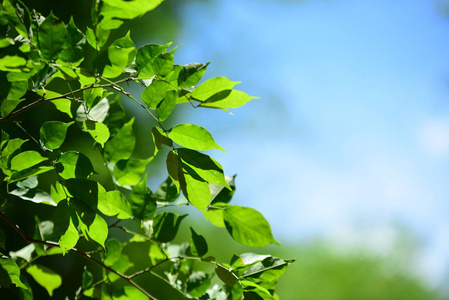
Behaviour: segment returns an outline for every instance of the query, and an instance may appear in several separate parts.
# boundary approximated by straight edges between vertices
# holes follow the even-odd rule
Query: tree
[[[73,18],[66,24],[51,13],[45,17],[27,7],[19,0],[4,0],[0,7],[0,108],[2,128],[0,146],[1,191],[0,280],[3,295],[24,299],[54,297],[58,298],[145,299],[276,299],[275,286],[291,260],[249,253],[234,255],[229,263],[220,262],[208,253],[208,242],[196,229],[190,228],[190,237],[175,243],[176,234],[187,215],[178,213],[174,208],[184,206],[199,210],[214,226],[225,228],[235,241],[248,246],[261,247],[278,243],[273,237],[269,223],[253,208],[230,205],[235,189],[234,177],[225,176],[221,164],[202,151],[222,149],[206,128],[193,124],[179,124],[168,127],[166,121],[179,106],[225,110],[240,107],[255,97],[233,88],[239,83],[224,77],[211,78],[199,84],[209,63],[174,64],[175,47],[170,50],[170,44],[161,45],[151,44],[136,48],[129,31],[125,36],[109,42],[110,32],[122,26],[125,21],[137,18],[157,7],[161,0],[95,0],[92,9],[92,26],[82,30],[77,27]],[[137,141],[133,128],[135,117],[129,118],[121,104],[121,96],[135,104],[154,120],[155,126],[147,131],[148,141],[152,137],[154,151],[143,158],[132,156]],[[156,156],[164,155],[168,176],[153,193],[147,185],[147,168]],[[131,84],[143,87],[140,99],[128,89]],[[40,122],[39,126],[30,126],[29,119]],[[84,148],[86,140],[95,147]],[[94,59],[85,59],[93,52]]]

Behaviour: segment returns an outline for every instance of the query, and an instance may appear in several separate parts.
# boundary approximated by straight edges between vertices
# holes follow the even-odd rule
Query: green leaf
[[[251,208],[238,206],[228,206],[223,213],[226,228],[234,240],[244,245],[254,247],[263,247],[268,245],[271,243],[279,245],[279,244],[274,238],[271,231],[271,227],[262,214]]]
[[[176,152],[172,151],[170,151],[167,156],[166,161],[166,163],[168,174],[172,180],[176,187],[179,194],[180,186],[180,179],[183,175],[182,174],[181,163]]]
[[[165,53],[168,48],[172,43],[167,43],[169,44],[162,45],[150,44],[140,47],[137,52],[136,57],[136,69],[138,73],[139,78],[144,79],[150,78],[157,74],[153,69],[153,62],[156,56],[162,53]]]
[[[196,150],[202,151],[212,149],[218,149],[226,151],[216,143],[213,138],[211,134],[204,128],[198,125],[190,124],[180,124],[173,127],[168,134],[168,137],[178,144],[184,147]]]
[[[159,120],[160,121],[162,122],[166,120],[171,114],[175,107],[177,99],[178,99],[178,92],[174,90],[171,90],[166,93],[165,97],[159,104],[159,105],[156,110],[158,114]]]
[[[207,253],[208,249],[207,243],[204,237],[196,233],[192,227],[190,227],[191,234],[190,249],[191,254],[195,256],[201,257],[205,255]]]
[[[39,48],[41,52],[43,57],[48,60],[55,60],[58,56],[66,39],[67,30],[66,29],[65,24],[56,17],[51,13],[40,26],[39,29],[38,39],[39,43]]]
[[[96,142],[100,144],[104,147],[104,145],[108,140],[110,136],[109,130],[107,126],[100,122],[90,121],[92,120],[85,120],[87,121],[83,122],[83,126]]]
[[[147,164],[152,161],[154,157],[151,157],[145,160],[137,160],[133,159],[121,160],[116,163],[113,170],[113,175],[119,185],[124,186],[134,186],[140,182],[144,173],[146,169]]]
[[[151,110],[155,110],[160,102],[163,100],[167,93],[170,87],[168,83],[164,81],[157,80],[153,80],[153,82],[143,91],[141,96],[143,103],[147,105]]]
[[[108,226],[105,220],[90,207],[82,201],[77,201],[77,199],[72,199],[71,202],[73,202],[76,208],[76,212],[78,216],[79,226],[81,230],[86,236],[88,240],[92,240],[96,242],[104,248],[104,242],[106,241],[108,234]]]
[[[230,189],[225,188],[222,186],[216,185],[212,185],[211,188],[212,200],[211,205],[214,205],[220,203],[228,203],[231,201],[234,194],[236,190],[235,183],[235,179],[236,175],[232,176],[234,177],[225,176],[225,179]]]
[[[74,118],[73,117],[71,110],[71,107],[72,101],[67,99],[60,99],[56,100],[50,102],[54,105],[55,105],[56,109],[63,113],[67,114],[70,118]]]
[[[192,93],[192,97],[196,100],[204,101],[217,94],[218,93],[228,90],[231,90],[235,85],[241,83],[237,81],[234,82],[225,77],[216,77],[208,80],[201,84],[197,87],[195,89]]]
[[[81,153],[73,151],[62,153],[58,159],[56,166],[60,176],[65,179],[76,178],[88,178],[95,173],[91,162],[88,157]]]
[[[89,108],[91,108],[98,104],[103,98],[104,90],[103,88],[93,87],[94,88],[90,88],[83,91],[83,99],[85,103],[85,105]]]
[[[78,108],[76,112],[76,121],[81,122],[83,122],[87,120],[87,119],[98,122],[103,122],[105,119],[108,113],[109,107],[109,103],[107,98],[103,98],[99,103],[92,108],[90,109],[82,103]]]
[[[147,187],[147,176],[145,173],[143,180],[133,188],[132,192],[129,198],[130,205],[134,216],[140,220],[147,220],[151,218],[154,214],[156,210],[156,203],[152,193],[151,189]]]
[[[221,165],[211,157],[207,155],[201,153],[197,151],[184,148],[185,149],[178,149],[178,153],[183,163],[189,165],[199,176],[210,184],[221,185],[231,190],[231,189],[225,179]]]
[[[152,61],[152,69],[156,76],[163,77],[167,75],[173,70],[174,60],[174,53],[176,50],[176,48],[171,51],[166,53],[161,53],[155,56],[153,60]]]
[[[194,170],[187,166],[183,166],[182,169],[184,171],[182,176],[180,179],[180,185],[184,195],[190,203],[204,213],[205,213],[211,199],[211,195],[210,190],[208,183],[202,180]]]
[[[280,276],[284,274],[287,267],[292,261],[286,261],[282,259],[275,257],[270,256],[260,261],[255,263],[248,268],[242,275],[242,277],[249,281],[253,282],[268,290],[274,290]]]
[[[74,211],[68,204],[67,200],[61,200],[58,204],[53,217],[54,227],[54,231],[55,235],[58,239],[58,243],[63,251],[68,251],[74,247],[77,243],[79,238],[79,234],[77,229],[78,223],[78,219]]]
[[[153,155],[156,156],[157,152],[162,149],[162,145],[165,145],[172,148],[173,144],[172,140],[167,137],[161,128],[156,126],[152,128],[152,134],[154,146],[154,151]]]
[[[60,182],[58,181],[57,181],[52,185],[51,186],[51,197],[53,201],[57,204],[61,201],[66,199],[67,197],[64,188]]]
[[[198,63],[189,63],[191,64],[184,65],[178,76],[178,86],[181,88],[188,88],[193,86],[197,84],[200,80],[204,74],[209,63],[204,64]]]
[[[86,38],[84,34],[78,29],[74,22],[73,17],[71,17],[69,22],[67,25],[67,36],[64,41],[62,48],[62,50],[59,54],[59,59],[65,62],[70,62],[72,63],[77,62],[84,58],[84,51],[86,43]]]
[[[93,277],[92,273],[88,270],[86,266],[84,266],[84,268],[82,276],[81,288],[83,289],[87,289],[92,285],[93,281]]]
[[[13,182],[37,175],[53,170],[53,167],[49,166],[41,166],[36,168],[34,167],[29,168],[18,172],[13,172],[10,177],[5,178],[6,181]]]
[[[199,105],[202,107],[207,107],[221,109],[237,108],[244,105],[248,102],[253,99],[257,99],[257,97],[250,96],[243,92],[238,90],[233,90],[222,98],[222,95],[218,95],[210,98],[206,100]]]
[[[106,193],[106,198],[100,198],[98,204],[98,209],[104,214],[108,216],[112,216],[118,219],[127,219],[132,217],[132,211],[130,205],[123,194],[117,190],[113,190],[115,191],[110,191]]]
[[[47,158],[41,156],[38,152],[34,151],[27,151],[20,153],[12,158],[11,161],[11,170],[16,171],[22,171],[32,167],[42,162],[47,160]],[[15,179],[18,180],[20,179]]]
[[[102,201],[106,201],[106,191],[102,185],[98,182],[90,180],[79,178],[70,178],[64,182],[65,187],[66,187],[70,197],[81,200],[89,206],[93,210],[97,209],[97,204]]]
[[[180,216],[176,214],[170,213],[157,214],[153,221],[154,238],[160,242],[165,243],[172,241],[175,237],[178,231],[181,222],[187,215]]]
[[[235,284],[238,280],[238,278],[231,270],[220,264],[217,264],[215,271],[217,275],[227,286],[231,287],[235,285]]]
[[[199,297],[206,293],[210,286],[211,285],[212,277],[211,275],[200,271],[197,271],[192,273],[187,280],[186,285],[186,290],[189,295],[194,298],[199,299]]]
[[[130,33],[129,30],[125,37],[118,39],[112,43],[111,47],[108,47],[107,54],[109,63],[105,65],[102,71],[104,77],[109,78],[113,78],[117,77],[123,73],[124,69],[130,65],[134,58],[137,52],[135,46],[133,42],[130,38]]]
[[[133,118],[128,122],[118,131],[116,135],[105,144],[104,151],[104,156],[107,161],[114,163],[120,160],[127,159],[131,156],[135,146],[135,138],[132,128],[132,126],[135,118]]]
[[[97,26],[103,29],[108,30],[119,28],[125,19],[134,19],[141,16],[157,7],[163,0],[104,0],[101,7],[100,15],[102,18]]]
[[[169,202],[167,203],[174,202],[179,196],[179,192],[171,177],[169,175],[166,180],[159,186],[154,195],[156,200],[156,201],[161,202]]]
[[[0,111],[1,115],[4,117],[8,115],[16,108],[18,104],[22,102],[25,99],[6,99],[1,102]]]
[[[22,282],[20,279],[20,270],[16,263],[13,259],[2,256],[0,258],[0,287],[5,288],[10,288],[12,284],[13,285],[20,288],[27,289],[27,288]]]
[[[30,265],[26,270],[33,278],[38,284],[45,288],[50,296],[51,298],[53,295],[53,291],[61,286],[62,282],[60,275],[59,275],[49,268],[45,266],[39,265]]]
[[[52,150],[57,149],[62,145],[66,137],[67,130],[70,125],[74,123],[74,122],[65,123],[57,121],[46,121],[40,129],[40,138],[43,143],[45,147]]]

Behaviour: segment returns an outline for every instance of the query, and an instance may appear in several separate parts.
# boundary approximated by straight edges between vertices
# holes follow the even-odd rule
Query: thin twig
[[[4,117],[0,118],[0,122],[3,122],[8,120],[13,117],[22,113],[40,104],[47,102],[49,102],[60,99],[64,99],[73,100],[70,96],[77,93],[82,92],[89,89],[96,88],[115,88],[113,87],[120,83],[134,80],[134,78],[130,77],[117,81],[115,84],[110,84],[96,85],[92,84],[77,90],[71,91],[65,94],[58,96],[46,99],[42,98],[23,107],[8,115]]]
[[[159,300],[153,296],[132,280],[132,277],[123,274],[107,266],[101,262],[96,260],[91,256],[87,253],[80,251],[75,248],[69,249],[69,251],[81,256],[90,261],[98,265],[108,271],[115,274],[126,281],[144,294],[150,299],[155,300]],[[60,248],[60,244],[50,241],[42,241],[30,238],[21,230],[19,226],[6,216],[3,211],[0,211],[0,217],[8,223],[27,243],[32,243],[44,245],[51,247],[55,247]]]

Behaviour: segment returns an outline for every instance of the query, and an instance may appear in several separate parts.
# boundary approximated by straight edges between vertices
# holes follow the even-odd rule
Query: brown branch
[[[19,109],[4,117],[0,118],[0,122],[6,121],[13,117],[22,113],[40,104],[56,100],[63,99],[74,100],[70,97],[77,93],[83,92],[85,90],[96,88],[112,88],[116,90],[117,84],[134,80],[133,76],[123,79],[111,84],[96,85],[92,84],[74,91],[72,91],[62,95],[46,99],[42,98],[23,107]]]
[[[144,294],[150,299],[155,300],[159,300],[153,296],[132,280],[133,275],[128,276],[121,273],[112,269],[101,262],[96,260],[91,256],[87,253],[80,251],[75,248],[69,249],[69,251],[81,256],[90,261],[98,265],[108,271],[115,274],[136,288]],[[60,244],[50,241],[42,241],[30,238],[21,230],[19,226],[6,216],[3,211],[0,211],[0,217],[8,223],[28,244],[32,243],[44,245],[51,247],[55,247],[60,248]]]

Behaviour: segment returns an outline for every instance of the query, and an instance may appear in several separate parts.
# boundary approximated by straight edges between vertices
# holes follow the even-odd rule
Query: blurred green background
[[[448,288],[443,284],[449,273],[437,280],[422,271],[419,264],[423,254],[425,241],[423,234],[406,225],[389,222],[380,226],[353,226],[334,236],[328,232],[316,233],[282,229],[292,227],[288,219],[282,219],[282,210],[294,210],[294,205],[289,205],[288,199],[294,200],[287,190],[278,189],[276,196],[285,200],[282,208],[276,207],[276,201],[260,203],[250,192],[239,197],[240,179],[241,175],[245,185],[252,185],[256,189],[263,189],[261,181],[248,179],[250,175],[245,165],[241,163],[241,169],[231,167],[232,172],[243,172],[237,178],[237,192],[235,197],[239,204],[259,208],[273,225],[275,237],[279,232],[282,247],[272,246],[265,249],[251,249],[237,244],[222,230],[213,227],[199,214],[191,210],[178,210],[195,216],[195,220],[186,221],[177,239],[183,241],[189,238],[189,224],[205,236],[210,243],[209,254],[228,261],[234,253],[252,252],[269,253],[284,258],[293,258],[297,260],[280,280],[277,291],[282,300],[344,300],[359,299],[386,300],[400,299],[415,300],[448,299]],[[302,77],[308,77],[307,68],[290,70],[279,68],[279,74],[273,66],[277,62],[266,58],[262,67],[253,56],[260,56],[258,45],[247,45],[244,41],[255,37],[245,36],[249,31],[234,24],[233,16],[250,20],[248,15],[242,17],[236,1],[223,1],[230,5],[219,6],[218,1],[206,0],[185,2],[170,0],[140,19],[125,23],[109,40],[123,36],[129,30],[138,47],[147,43],[166,43],[173,40],[178,47],[179,64],[190,63],[189,59],[205,62],[212,60],[207,76],[232,75],[232,80],[243,80],[242,89],[262,98],[278,101],[277,106],[270,101],[268,105],[255,101],[246,108],[236,111],[238,118],[217,116],[226,112],[208,113],[186,109],[178,111],[178,116],[195,123],[199,115],[204,114],[199,121],[205,124],[213,123],[218,133],[215,138],[220,141],[222,133],[225,142],[230,135],[239,141],[251,135],[265,134],[264,140],[270,142],[273,132],[262,126],[269,119],[275,119],[279,127],[293,127],[305,120],[313,119],[314,115],[306,115],[307,111],[297,113],[294,123],[288,118],[281,120],[290,107],[284,98],[293,98],[297,95],[287,94],[282,85],[271,90],[266,87],[270,84],[259,78],[251,81],[245,85],[245,78],[258,76],[281,78],[300,73]],[[91,1],[55,1],[29,0],[25,2],[30,9],[35,9],[47,16],[51,9],[55,15],[67,22],[73,14],[76,24],[83,29],[90,23],[90,11]],[[66,279],[73,280],[74,288],[81,278],[71,278],[71,270],[79,270],[79,257],[68,256],[57,260],[42,258]],[[200,13],[210,13],[209,20],[213,29],[213,17],[224,14],[229,26],[219,27],[219,31],[209,30],[202,32],[188,31],[190,22],[198,25],[199,15],[195,14],[197,8],[201,8]],[[141,115],[137,119],[136,130],[138,137],[138,148],[134,156],[146,157],[152,146],[145,142],[148,137],[148,130],[153,124]],[[28,203],[10,215],[14,219],[20,219],[21,226],[29,230],[33,227],[32,220],[27,220],[27,211],[38,209],[37,205]],[[242,161],[243,154],[258,150],[258,146],[248,142],[249,138],[240,144],[244,149],[229,149],[226,154],[228,162],[238,155],[237,161]],[[155,186],[165,177],[164,168],[160,161],[156,161],[149,173],[149,182]],[[156,279],[142,278],[155,286],[156,294],[162,299],[179,299],[176,293],[166,288],[161,289]],[[332,11],[339,1],[318,1],[318,13]],[[7,231],[7,236],[12,239],[10,249],[18,249],[25,244],[13,232]],[[276,6],[295,6],[300,11],[302,6],[315,0],[303,1],[280,1]],[[137,264],[146,258],[146,253],[134,253],[131,244],[127,249]],[[45,292],[37,285],[33,285],[39,299],[45,299]],[[273,10],[273,17],[263,20],[267,24],[279,22],[278,16]],[[299,33],[293,28],[285,28],[292,39],[297,38]],[[129,110],[129,115],[140,114],[136,108],[123,102]],[[260,0],[260,5],[269,11],[272,4]],[[181,44],[185,40],[198,42],[195,47]],[[42,122],[33,113],[27,122]],[[299,46],[287,40],[283,42],[286,48]],[[307,137],[300,134],[289,139],[303,139],[307,142]],[[245,46],[244,53],[238,53],[239,43]],[[258,32],[256,39],[264,39],[264,32]],[[271,209],[279,215],[276,219],[269,213]],[[276,181],[276,174],[266,174],[271,177],[270,181]],[[315,122],[327,122],[321,115]],[[317,101],[303,96],[301,101]],[[267,32],[267,45],[273,33]],[[312,199],[302,198],[302,203],[309,203]],[[277,159],[272,159],[269,164],[278,164]],[[168,122],[176,123],[176,116]],[[270,69],[270,76],[263,73]],[[119,239],[125,237],[117,233]],[[245,72],[251,68],[253,73]],[[248,27],[255,26],[248,22]],[[271,153],[275,156],[283,154]]]

